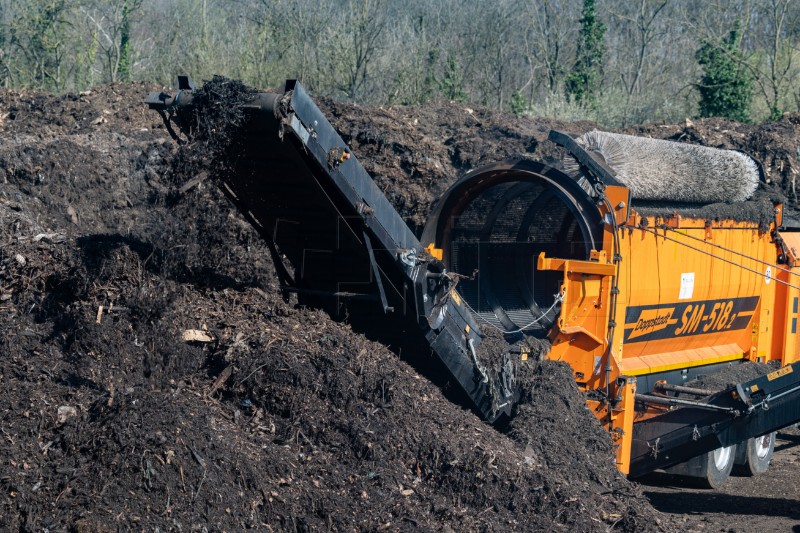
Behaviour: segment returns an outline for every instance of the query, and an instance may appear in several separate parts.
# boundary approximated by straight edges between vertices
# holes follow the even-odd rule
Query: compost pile
[[[141,103],[151,86],[127,83],[59,97],[27,92],[0,91],[0,381],[0,529],[7,531],[236,531],[244,529],[283,531],[366,531],[649,530],[667,527],[636,488],[615,471],[610,440],[586,408],[568,368],[552,361],[531,365],[519,415],[505,431],[497,431],[446,398],[442,390],[396,354],[316,310],[299,308],[281,300],[267,248],[205,176],[214,161],[171,140],[157,115]],[[593,125],[557,124],[446,103],[411,108],[358,106],[323,100],[322,108],[412,227],[419,228],[434,198],[466,169],[519,153],[551,158],[558,151],[543,139],[551,127],[579,134]],[[794,172],[798,116],[759,128],[714,121],[654,130],[667,137],[689,130],[714,142],[762,150],[776,159],[765,162],[779,183]]]

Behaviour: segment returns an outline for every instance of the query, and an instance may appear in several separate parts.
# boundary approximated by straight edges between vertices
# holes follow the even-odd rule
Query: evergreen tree
[[[522,94],[519,90],[515,90],[511,95],[510,104],[511,111],[516,115],[520,115],[524,113],[528,110],[528,104]]]
[[[594,104],[595,97],[602,81],[602,72],[605,50],[604,39],[606,27],[597,17],[596,10],[596,0],[584,0],[581,22],[581,38],[578,44],[577,57],[573,68],[566,80],[566,94],[576,102]]]
[[[119,59],[119,63],[117,75],[120,81],[130,81],[131,54],[130,31],[130,14],[133,9],[131,2],[125,0],[122,10],[122,18],[120,26]]]
[[[747,123],[750,119],[750,107],[753,96],[753,78],[745,66],[741,50],[741,30],[738,22],[727,38],[718,43],[705,42],[696,53],[696,59],[703,68],[703,75],[697,87],[700,94],[700,117],[721,117]]]
[[[468,99],[464,86],[464,82],[461,71],[461,67],[453,57],[448,57],[446,64],[446,69],[444,78],[440,84],[440,89],[442,93],[447,99],[459,102],[464,102]]]

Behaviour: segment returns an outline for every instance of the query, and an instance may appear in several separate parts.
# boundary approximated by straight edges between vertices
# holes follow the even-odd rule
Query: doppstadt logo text
[[[759,298],[755,296],[722,300],[714,300],[676,304],[671,307],[650,309],[633,307],[628,309],[625,327],[625,340],[639,342],[676,337],[715,333],[746,328],[752,318]]]
[[[630,339],[655,332],[664,329],[668,326],[678,321],[671,318],[675,308],[668,308],[666,309],[654,309],[641,311],[638,319],[628,338]]]

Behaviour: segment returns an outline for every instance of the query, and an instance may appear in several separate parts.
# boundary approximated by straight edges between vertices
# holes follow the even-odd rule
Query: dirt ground
[[[158,116],[141,103],[151,86],[132,84],[99,87],[81,94],[61,96],[0,91],[0,432],[0,529],[7,531],[478,531],[602,531],[747,530],[748,523],[766,531],[792,530],[798,481],[796,433],[784,434],[772,473],[754,480],[731,479],[730,504],[721,493],[628,482],[613,467],[611,442],[586,408],[567,367],[547,361],[531,367],[529,393],[517,419],[508,428],[494,429],[449,399],[447,385],[435,381],[413,355],[400,356],[316,310],[298,308],[281,300],[267,248],[210,182],[180,191],[197,156],[171,141]],[[322,100],[319,104],[411,227],[419,231],[435,198],[465,170],[519,154],[546,159],[559,153],[545,138],[551,127],[580,135],[593,124],[560,124],[444,102],[420,107],[367,107]],[[799,116],[758,127],[715,120],[636,129],[635,133],[745,149],[762,158],[774,185],[794,198]]]

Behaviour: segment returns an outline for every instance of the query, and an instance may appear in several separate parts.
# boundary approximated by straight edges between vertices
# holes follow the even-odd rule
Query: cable
[[[671,241],[714,258],[763,277],[765,274],[757,270],[745,266],[735,262],[715,255],[711,253],[672,238],[668,237],[665,235],[660,235],[657,231],[644,227],[639,226],[639,229],[646,231],[664,239]],[[794,289],[800,290],[800,286],[794,285],[769,275],[769,279],[773,280],[777,283],[783,284]]]
[[[791,275],[800,276],[800,273],[794,272],[790,270],[759,259],[731,249],[726,248],[722,246],[688,234],[679,232],[678,230],[669,226],[663,224],[658,227],[663,229],[670,230],[676,233],[678,233],[693,240],[699,241],[727,252],[729,252],[754,261],[774,268]]]
[[[539,317],[519,329],[507,331],[494,325],[485,318],[470,305],[466,300],[462,298],[463,303],[470,311],[487,325],[492,328],[504,334],[513,334],[522,332],[540,321],[548,315],[564,298],[564,294],[563,293],[555,295],[555,302]]]
[[[605,368],[606,380],[605,389],[606,401],[610,403],[607,409],[608,417],[608,427],[610,432],[614,428],[613,410],[613,403],[611,403],[611,373],[613,369],[611,363],[613,345],[616,328],[616,318],[617,296],[619,292],[618,288],[622,258],[621,254],[619,232],[619,226],[614,215],[614,210],[608,198],[605,194],[604,189],[599,191],[601,199],[605,205],[610,218],[610,222],[613,232],[614,257],[612,259],[616,267],[616,271],[615,275],[612,279],[612,285],[610,293],[610,299],[609,314],[607,332],[607,346],[605,352]]]

